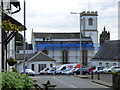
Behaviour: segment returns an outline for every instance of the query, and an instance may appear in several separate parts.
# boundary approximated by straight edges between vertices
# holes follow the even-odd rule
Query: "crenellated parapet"
[[[83,11],[82,13],[81,11],[81,16],[98,16],[98,12],[96,11]]]

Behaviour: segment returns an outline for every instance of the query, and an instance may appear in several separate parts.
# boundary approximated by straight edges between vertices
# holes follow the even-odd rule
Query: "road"
[[[42,88],[42,84],[45,83],[47,83],[48,79],[49,80],[51,84],[57,85],[56,88],[75,88],[73,89],[78,88],[102,88],[102,90],[103,90],[104,87],[105,89],[105,90],[109,87],[102,86],[91,82],[91,80],[87,79],[83,79],[73,76],[59,75],[38,75],[40,76],[31,77],[29,78],[34,78],[38,80],[37,82]]]

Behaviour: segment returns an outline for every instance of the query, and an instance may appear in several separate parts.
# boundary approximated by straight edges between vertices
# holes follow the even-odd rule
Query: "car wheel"
[[[110,70],[107,72],[112,72]]]
[[[75,72],[74,75],[77,75]]]

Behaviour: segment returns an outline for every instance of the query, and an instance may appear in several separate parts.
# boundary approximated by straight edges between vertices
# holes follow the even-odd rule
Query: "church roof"
[[[109,60],[109,61],[113,60],[117,61],[115,60],[120,60],[120,40],[114,40],[112,41],[108,41],[102,45],[100,49],[92,59],[93,60]]]
[[[80,33],[79,32],[68,32],[68,33],[37,33],[37,32],[34,32],[33,35],[34,35],[34,38],[43,38],[43,37],[49,37],[53,39],[76,39],[76,38],[80,38]],[[84,37],[84,38],[91,38],[91,37]],[[83,37],[83,36],[82,36]]]

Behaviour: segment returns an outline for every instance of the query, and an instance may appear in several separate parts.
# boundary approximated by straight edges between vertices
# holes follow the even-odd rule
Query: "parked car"
[[[25,69],[25,74],[27,74],[31,76],[34,76],[35,74],[35,72],[33,70],[29,69]],[[23,74],[24,73],[22,69],[21,74]]]
[[[89,73],[89,69],[87,68],[77,68],[73,73],[73,75],[79,75],[80,73],[80,69],[82,69],[82,74],[86,74]]]
[[[120,72],[120,67],[117,67],[113,69],[113,72]]]
[[[72,75],[73,73],[76,69],[77,68],[75,68],[71,69],[71,70],[66,72],[65,74],[68,75]]]
[[[53,75],[56,74],[56,70],[59,69],[60,66],[54,66],[49,70],[47,72],[48,75],[53,74]]]
[[[92,71],[95,75],[98,71],[103,69],[105,67],[103,66],[98,66],[98,68],[97,66],[95,70],[92,70]]]
[[[65,74],[71,70],[70,68],[69,70],[65,70],[60,73],[63,75],[67,75]]]
[[[103,67],[99,68],[100,69],[96,72],[99,73],[103,73],[104,67]]]
[[[109,68],[105,70],[104,69],[104,73],[113,72],[119,72],[120,71],[120,67],[116,66],[113,66]]]
[[[39,74],[41,75],[42,74],[47,74],[47,71],[51,69],[49,68],[43,68],[45,69],[41,70]]]
[[[97,68],[95,67],[91,67],[87,70],[89,70],[89,74],[90,73]]]
[[[106,71],[110,68],[106,67],[101,71],[104,73],[108,73]]]

